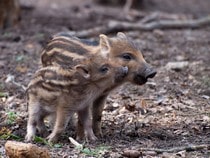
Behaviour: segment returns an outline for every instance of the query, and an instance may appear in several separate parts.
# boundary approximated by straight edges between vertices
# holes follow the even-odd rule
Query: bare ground
[[[143,86],[138,86],[127,83],[112,93],[108,99],[105,107],[102,123],[103,137],[96,141],[85,145],[85,150],[79,150],[74,147],[67,138],[70,136],[74,138],[75,134],[75,127],[69,126],[59,143],[61,148],[51,147],[42,143],[37,143],[40,147],[45,147],[49,149],[52,157],[92,157],[113,157],[123,157],[123,153],[128,149],[134,151],[139,151],[142,157],[196,157],[205,158],[210,157],[210,151],[206,148],[189,152],[185,150],[170,152],[150,152],[140,151],[141,148],[173,149],[177,147],[186,147],[190,145],[210,145],[210,27],[205,27],[198,29],[190,29],[156,30],[148,32],[143,32],[136,30],[124,32],[138,44],[148,62],[157,68],[158,73],[156,77]],[[47,0],[34,2],[21,0],[23,6],[22,16],[22,20],[19,26],[2,31],[0,37],[0,138],[0,157],[5,157],[4,152],[4,145],[6,141],[2,131],[6,128],[14,135],[19,137],[22,142],[26,132],[27,110],[25,95],[23,88],[26,87],[32,75],[40,65],[40,57],[41,49],[46,43],[52,35],[58,32],[70,30],[77,31],[90,28],[104,24],[115,17],[117,19],[123,20],[122,14],[122,8],[118,8],[97,6],[88,1],[64,1],[58,2],[52,0],[50,4]],[[195,0],[180,1],[153,0],[150,4],[147,2],[141,12],[142,16],[158,10],[170,14],[185,15],[188,17],[200,17],[209,14],[209,10],[210,3],[206,0],[199,1],[199,5]],[[187,61],[186,66],[174,70],[167,63]],[[115,16],[106,14],[102,11],[107,9],[117,15]],[[143,18],[139,15],[133,21]],[[10,135],[9,140],[16,139]],[[90,37],[98,40],[98,36]],[[90,149],[92,150],[86,153],[86,150]],[[115,35],[115,33],[108,35],[111,36]]]

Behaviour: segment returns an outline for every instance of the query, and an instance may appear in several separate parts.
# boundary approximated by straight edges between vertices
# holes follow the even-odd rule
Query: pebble
[[[182,70],[189,65],[189,62],[187,61],[179,61],[177,62],[168,62],[165,67],[166,67],[167,70],[171,70],[180,71]]]

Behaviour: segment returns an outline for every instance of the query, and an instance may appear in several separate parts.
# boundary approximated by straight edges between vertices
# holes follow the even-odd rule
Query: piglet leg
[[[56,119],[54,127],[52,132],[47,138],[48,141],[51,142],[55,142],[57,141],[59,137],[65,129],[68,123],[70,116],[72,116],[73,112],[69,112],[69,111],[62,107],[58,107],[57,111],[56,112]]]
[[[94,135],[92,127],[92,120],[91,120],[89,107],[88,106],[83,109],[79,111],[78,112],[78,116],[79,122],[83,125],[80,125],[84,127],[84,133],[85,134],[81,133],[77,133],[77,139],[82,139],[80,138],[84,135],[85,137],[86,141],[91,140],[95,140],[98,138]]]
[[[103,95],[99,97],[94,101],[92,111],[93,120],[92,121],[93,126],[93,130],[97,137],[102,137],[101,123],[102,115],[103,110],[105,105],[105,101],[107,97],[107,95]]]
[[[40,121],[41,115],[40,117],[41,113],[41,109],[40,105],[41,106],[39,102],[35,102],[33,99],[33,96],[31,96],[32,100],[31,98],[28,103],[29,105],[29,118],[27,124],[27,133],[25,137],[25,139],[27,142],[32,141],[35,137],[37,125],[43,124]],[[40,128],[40,132],[43,132],[41,130]],[[44,127],[39,127],[42,128]],[[43,133],[39,133],[41,134]]]

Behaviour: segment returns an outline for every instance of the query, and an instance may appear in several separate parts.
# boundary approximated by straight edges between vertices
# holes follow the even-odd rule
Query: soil
[[[190,145],[210,145],[210,31],[210,26],[197,29],[179,29],[157,30],[146,32],[135,30],[124,32],[138,44],[147,62],[156,68],[158,72],[156,76],[150,80],[143,86],[139,86],[127,83],[112,92],[107,100],[105,109],[103,113],[102,124],[103,137],[94,142],[84,143],[84,149],[77,149],[68,139],[69,136],[75,138],[75,129],[74,125],[69,125],[57,146],[50,146],[44,143],[35,143],[39,146],[48,148],[52,157],[124,157],[123,154],[126,150],[139,151],[139,157],[176,157],[205,158],[210,157],[210,150],[205,148],[200,150],[190,151],[183,149],[179,151],[169,152],[158,152],[140,151],[141,148],[173,149],[177,147],[186,147]],[[53,34],[63,31],[78,31],[87,29],[102,25],[114,18],[118,18],[122,20],[122,6],[100,6],[90,1],[76,0],[78,1],[68,0],[57,1],[55,0],[42,0],[32,1],[21,0],[22,12],[22,19],[19,25],[13,28],[9,28],[0,32],[0,157],[5,157],[4,145],[7,139],[12,140],[24,141],[24,137],[26,133],[27,111],[27,106],[25,93],[24,89],[29,82],[34,72],[41,66],[40,61],[41,50]],[[132,11],[138,12],[145,16],[156,11],[162,12],[166,14],[173,14],[189,17],[201,17],[209,14],[210,2],[207,0],[199,1],[199,3],[195,0],[176,0],[172,1],[162,0],[148,0],[144,5]],[[176,61],[176,66],[184,61],[186,65],[181,65],[180,68],[171,68],[170,64]],[[107,10],[116,14],[116,16],[105,14],[102,10]],[[98,40],[98,36],[88,37]],[[143,17],[135,17],[134,21]],[[107,36],[115,36],[116,32]],[[8,138],[2,136],[8,133]]]

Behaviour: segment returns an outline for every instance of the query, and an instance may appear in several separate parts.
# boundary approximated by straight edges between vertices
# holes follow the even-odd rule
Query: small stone
[[[132,150],[126,149],[128,150],[124,150],[122,155],[126,157],[132,158],[136,158],[140,157],[141,154],[142,153],[137,150]]]
[[[180,157],[185,158],[186,156],[186,151],[184,150],[179,152],[176,154],[176,155]]]
[[[157,154],[157,152],[153,151],[144,151],[142,154],[146,156],[156,156]]]
[[[165,67],[166,67],[167,70],[171,70],[180,71],[182,70],[189,65],[189,62],[187,61],[180,61],[178,62],[168,62]]]
[[[145,84],[149,86],[149,88],[154,89],[156,87],[156,83],[154,82],[148,82]]]
[[[210,96],[206,95],[202,95],[202,98],[207,99],[209,99],[210,97]]]
[[[203,121],[209,122],[210,120],[209,116],[203,116]]]
[[[162,36],[164,36],[164,32],[158,29],[156,29],[153,31],[154,35],[155,35],[159,37]]]
[[[180,55],[176,56],[176,58],[177,61],[182,61],[186,60],[184,56]]]
[[[116,108],[119,107],[119,103],[116,103],[116,102],[111,105]]]

